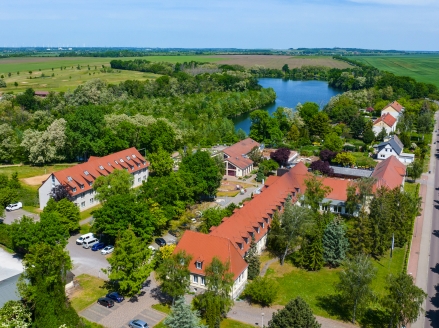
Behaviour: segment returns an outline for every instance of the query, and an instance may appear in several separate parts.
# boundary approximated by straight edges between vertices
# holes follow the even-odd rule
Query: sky
[[[390,50],[414,50],[439,51],[439,0],[118,0],[3,0],[0,7],[0,47],[40,46],[51,47],[69,46],[106,47],[215,48],[276,49],[324,47],[343,47]]]

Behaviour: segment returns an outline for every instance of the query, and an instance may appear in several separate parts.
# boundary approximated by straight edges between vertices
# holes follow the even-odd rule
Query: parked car
[[[101,254],[104,255],[112,253],[114,249],[114,246],[109,245],[105,247],[101,250]]]
[[[180,235],[180,230],[176,229],[174,230],[170,230],[168,231],[170,235],[174,236],[175,237],[179,237]]]
[[[17,202],[19,203],[9,204],[10,205],[6,206],[6,210],[8,211],[12,211],[17,210],[22,208],[22,204],[21,202]]]
[[[92,252],[93,251],[97,251],[103,249],[105,246],[105,244],[101,242],[100,242],[96,244],[91,247]]]
[[[95,238],[94,237],[93,233],[88,233],[83,235],[82,235],[76,240],[76,244],[78,245],[82,245],[85,241],[91,238]]]
[[[121,303],[124,299],[124,297],[118,293],[116,292],[111,292],[106,295],[107,298],[111,299],[116,302],[119,303]]]
[[[91,238],[86,240],[85,240],[82,245],[82,247],[86,249],[90,248],[96,244],[100,243],[98,242],[100,241],[96,238]]]
[[[111,299],[106,297],[102,297],[98,299],[97,303],[101,305],[106,306],[108,308],[113,307],[114,305],[114,301]]]
[[[167,243],[166,242],[163,238],[156,238],[155,240],[156,244],[160,246],[161,247],[166,246]]]
[[[147,323],[141,320],[137,319],[136,319],[129,322],[129,327],[132,328],[147,328],[149,327]]]

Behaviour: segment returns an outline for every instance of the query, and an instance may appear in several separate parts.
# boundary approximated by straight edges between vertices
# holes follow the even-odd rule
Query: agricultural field
[[[393,55],[381,56],[360,56],[350,57],[351,59],[356,60],[375,67],[381,70],[388,71],[400,76],[409,76],[420,82],[431,83],[439,87],[439,55],[435,54],[436,55],[399,55],[391,56]]]

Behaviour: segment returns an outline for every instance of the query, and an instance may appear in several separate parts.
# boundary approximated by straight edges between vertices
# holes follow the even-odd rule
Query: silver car
[[[110,246],[107,246],[101,250],[101,254],[104,255],[112,253],[114,249],[114,246],[108,245]]]
[[[147,323],[141,320],[137,319],[136,319],[129,322],[129,327],[132,328],[147,328],[149,327]]]

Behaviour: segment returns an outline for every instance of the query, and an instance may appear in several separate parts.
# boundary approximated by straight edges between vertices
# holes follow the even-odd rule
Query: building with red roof
[[[406,166],[395,156],[391,156],[379,163],[375,168],[372,176],[376,181],[374,187],[374,191],[381,187],[385,187],[389,189],[393,189],[399,187],[403,188],[406,174]]]
[[[393,101],[385,106],[382,110],[380,115],[389,114],[391,115],[398,120],[399,116],[403,113],[404,109],[404,108],[401,104],[396,101]]]
[[[106,176],[115,170],[120,170],[124,169],[128,172],[133,175],[133,187],[137,187],[147,180],[149,172],[148,168],[149,164],[143,156],[133,147],[119,152],[102,157],[91,156],[87,162],[73,166],[51,174],[43,183],[39,189],[39,195],[40,209],[44,209],[51,196],[52,189],[58,185],[64,185],[72,197],[75,204],[79,207],[80,211],[85,210],[98,204],[98,202],[95,198],[95,193],[92,186],[97,177],[102,176]]]
[[[396,118],[389,113],[384,113],[384,114],[373,122],[373,131],[375,135],[378,135],[383,129],[385,130],[387,135],[388,135],[396,130],[397,120]]]
[[[246,155],[255,147],[261,148],[261,145],[257,142],[250,138],[247,138],[223,150],[224,156],[224,160],[226,167],[226,175],[233,176],[241,177],[251,173],[250,172],[253,170],[253,161]]]

